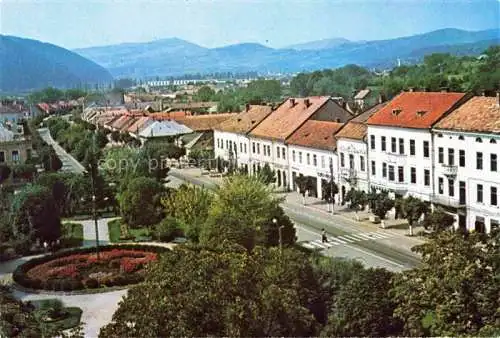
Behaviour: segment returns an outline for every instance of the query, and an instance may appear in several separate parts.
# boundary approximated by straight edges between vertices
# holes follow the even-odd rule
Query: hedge
[[[54,254],[32,259],[17,267],[12,276],[15,283],[23,287],[31,289],[40,289],[54,291],[70,291],[79,290],[87,288],[96,288],[100,286],[88,281],[85,286],[81,281],[72,279],[51,279],[43,281],[39,279],[35,279],[28,277],[27,272],[36,266],[50,261],[56,259],[76,254],[85,254],[95,252],[95,247],[80,248],[62,251]],[[115,249],[152,252],[158,254],[167,253],[170,249],[164,247],[147,245],[123,244],[125,245],[112,245],[100,246],[100,251],[107,251]],[[124,286],[141,282],[142,278],[135,273],[130,275],[119,275],[106,282],[106,287],[119,286]]]

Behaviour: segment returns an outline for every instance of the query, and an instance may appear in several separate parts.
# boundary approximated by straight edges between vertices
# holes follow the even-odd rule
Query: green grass
[[[42,324],[50,328],[62,330],[70,329],[80,324],[81,316],[83,311],[78,307],[65,307],[64,310],[67,314],[65,317],[60,320],[50,322],[46,322]],[[47,310],[35,310],[35,317],[41,318]]]
[[[121,235],[121,219],[117,219],[112,221],[108,222],[108,229],[110,240],[113,243],[122,242],[137,241],[145,237],[149,237],[151,232],[146,228],[139,228],[137,229],[129,228],[129,233],[133,239],[128,240],[124,240],[120,239]]]
[[[79,223],[74,223],[68,222],[62,224],[61,233],[62,231],[62,247],[74,247],[81,246],[83,242],[83,226]]]

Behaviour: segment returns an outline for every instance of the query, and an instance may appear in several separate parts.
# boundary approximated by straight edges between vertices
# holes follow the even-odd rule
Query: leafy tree
[[[395,336],[399,335],[402,329],[402,320],[393,317],[393,313],[396,305],[390,295],[392,273],[383,269],[369,269],[367,270],[362,270],[350,277],[335,295],[326,327],[322,330],[322,336],[334,337],[349,336],[361,336],[376,337]]]
[[[198,242],[201,228],[208,216],[209,210],[213,200],[213,195],[207,190],[203,188],[191,185],[182,185],[174,192],[173,192],[166,197],[162,198],[161,202],[165,209],[166,216],[167,215],[174,218],[182,225],[185,234],[187,238],[194,242]]]
[[[386,216],[387,212],[393,208],[395,204],[394,200],[390,198],[389,197],[387,192],[376,193],[374,200],[373,198],[371,201],[373,203],[372,208],[372,212],[382,220],[384,220]]]
[[[61,169],[63,165],[61,160],[60,160],[52,146],[50,146],[42,150],[41,154],[40,154],[43,166],[46,171],[57,171]]]
[[[19,237],[27,236],[33,239],[38,238],[42,241],[46,241],[50,242],[58,239],[61,233],[60,229],[61,225],[58,208],[50,190],[44,187],[37,185],[28,184],[21,189],[14,197],[11,208],[13,232],[14,236]]]
[[[481,234],[464,234],[460,232],[442,231],[437,233],[427,242],[413,249],[422,255],[422,265],[394,277],[392,294],[397,306],[394,316],[404,321],[403,335],[412,336],[498,336],[500,332],[498,315],[500,287],[499,279],[500,273],[500,237],[498,232],[488,236]]]
[[[316,298],[316,283],[311,277],[311,267],[304,255],[287,248],[281,255],[277,249],[266,250],[258,248],[251,255],[237,246],[227,244],[222,247],[223,252],[211,251],[202,248],[178,247],[169,254],[163,256],[159,263],[152,266],[143,284],[130,290],[113,316],[113,321],[101,329],[100,337],[140,336],[145,337],[176,336],[315,336],[318,331],[318,325],[309,308]]]
[[[18,164],[13,167],[13,177],[15,178],[19,178],[30,181],[33,180],[34,177],[37,171],[36,167],[32,164],[26,163],[22,164]]]
[[[306,193],[310,190],[314,188],[310,177],[300,174],[298,175],[300,176],[296,177],[295,182],[299,190],[299,192],[303,197],[303,203],[305,206],[306,202]]]
[[[276,198],[272,195],[271,188],[262,183],[257,177],[240,175],[236,174],[225,179],[216,193],[208,214],[207,220],[200,233],[200,243],[209,246],[217,246],[225,240],[241,245],[250,251],[258,242],[262,242],[265,238],[262,230],[267,227],[272,219],[280,200]]]
[[[196,101],[206,102],[211,101],[213,100],[216,93],[215,92],[211,87],[207,86],[203,86],[198,89],[198,90],[194,96],[193,99]]]
[[[260,228],[264,236],[259,238],[259,244],[266,246],[279,246],[279,228],[282,227],[281,233],[282,237],[282,245],[293,245],[296,241],[296,233],[295,229],[294,224],[290,219],[285,213],[281,206],[276,206],[269,216],[269,218],[265,221],[263,223]]]
[[[442,208],[438,207],[432,212],[426,215],[424,219],[423,225],[425,229],[430,229],[436,231],[448,230],[452,228],[455,221],[455,217],[445,212]]]
[[[276,180],[276,172],[266,163],[262,168],[258,174],[257,176],[264,184],[268,185],[275,182]]]
[[[326,201],[328,205],[336,203],[335,202],[335,195],[338,194],[339,190],[337,185],[332,178],[330,181],[322,185],[322,200]]]
[[[419,199],[412,196],[408,196],[408,197],[401,199],[401,203],[400,205],[403,216],[407,219],[409,226],[410,236],[414,235],[413,234],[413,226],[416,224],[423,214],[427,213],[428,209],[427,204]]]
[[[367,196],[365,192],[351,188],[351,189],[346,195],[344,199],[345,201],[350,202],[350,203],[349,207],[357,212],[357,211],[362,210],[363,210],[368,202]]]
[[[164,191],[162,185],[153,179],[144,177],[138,177],[133,179],[126,185],[126,189],[122,192],[120,194],[118,198],[120,207],[121,214],[125,223],[132,227],[146,226],[150,226],[158,223],[162,216],[160,204],[161,193]]]
[[[0,184],[1,184],[8,179],[11,173],[11,168],[8,166],[4,164],[1,164],[0,167]]]
[[[175,238],[183,235],[182,226],[177,219],[170,216],[168,216],[159,223],[154,226],[154,233],[157,240],[164,242],[169,242],[175,239]]]

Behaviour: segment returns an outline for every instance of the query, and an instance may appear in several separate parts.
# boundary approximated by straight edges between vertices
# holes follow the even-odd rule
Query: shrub
[[[178,221],[174,218],[168,216],[155,226],[155,237],[160,241],[165,242],[169,242],[173,240],[177,237],[184,236],[182,231],[181,226]]]
[[[97,280],[93,278],[90,278],[85,281],[85,285],[86,287],[91,289],[96,288],[100,285],[99,284]]]

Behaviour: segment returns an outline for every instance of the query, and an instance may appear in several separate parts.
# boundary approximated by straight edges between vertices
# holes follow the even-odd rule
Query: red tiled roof
[[[170,112],[162,112],[149,114],[148,116],[150,116],[156,120],[165,120],[181,118],[188,116],[191,116],[191,112],[187,111],[174,111]]]
[[[251,136],[276,139],[284,140],[289,136],[315,113],[320,108],[330,99],[330,97],[311,97],[303,99],[288,99],[279,106],[265,119],[255,128],[250,133]],[[309,99],[309,106],[304,102]],[[292,100],[296,103],[292,105]]]
[[[358,140],[363,140],[367,132],[367,125],[364,123],[360,122],[356,122],[351,120],[335,135],[336,139],[343,138],[353,139]]]
[[[336,141],[333,135],[344,125],[341,123],[324,121],[308,120],[287,139],[288,144],[320,149],[335,150],[336,146]]]
[[[173,119],[177,122],[183,124],[188,127],[194,131],[207,131],[215,129],[218,125],[229,118],[235,115],[230,113],[226,113],[224,114],[212,114],[191,116],[187,116],[183,118],[179,118]]]
[[[367,109],[367,110],[356,116],[352,119],[349,121],[355,122],[359,122],[366,123],[369,118],[375,113],[382,108],[388,104],[388,101],[380,103],[379,103]]]
[[[263,120],[272,112],[272,107],[268,106],[258,105],[251,105],[248,110],[237,114],[219,124],[216,128],[218,130],[228,132],[245,134],[249,132]]]
[[[375,125],[390,126],[408,128],[429,128],[462,99],[465,97],[466,93],[434,92],[403,92],[397,96],[384,107],[376,112],[367,122],[370,125]]]
[[[472,98],[456,109],[435,125],[435,128],[463,131],[476,132],[484,132],[500,134],[500,108],[498,98],[494,97],[489,97],[477,96]]]

